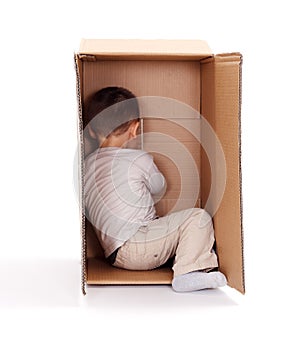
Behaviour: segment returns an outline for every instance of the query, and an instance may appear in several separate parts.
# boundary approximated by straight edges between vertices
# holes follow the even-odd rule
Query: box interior
[[[121,86],[129,89],[138,97],[158,96],[178,101],[192,108],[192,112],[178,109],[172,113],[172,119],[157,115],[149,117],[141,107],[143,148],[153,155],[155,162],[166,178],[167,182],[167,190],[165,195],[156,205],[157,212],[161,217],[169,212],[190,207],[204,207],[210,193],[211,173],[209,161],[198,140],[183,126],[192,126],[195,132],[201,134],[200,113],[209,121],[220,139],[226,159],[227,171],[227,183],[221,204],[214,218],[216,241],[216,248],[219,259],[220,270],[227,276],[229,285],[244,293],[244,278],[243,269],[241,215],[240,146],[240,55],[236,54],[212,56],[206,48],[204,53],[167,53],[158,48],[156,53],[144,52],[142,56],[136,51],[130,53],[122,52],[109,53],[110,45],[105,53],[97,53],[98,47],[91,48],[89,53],[84,52],[87,42],[83,42],[81,53],[77,55],[77,61],[82,107],[82,129],[86,127],[85,112],[86,104],[93,93],[106,86]],[[84,219],[84,252],[86,263],[84,276],[88,284],[170,284],[172,279],[172,268],[167,265],[152,271],[128,271],[112,267],[106,262],[95,231],[88,219]],[[83,144],[82,155],[86,156],[97,147],[84,130],[82,136]],[[183,189],[185,193],[183,197],[179,194]],[[189,160],[183,154],[188,152]],[[185,148],[178,148],[179,143]],[[163,138],[167,135],[167,141]]]

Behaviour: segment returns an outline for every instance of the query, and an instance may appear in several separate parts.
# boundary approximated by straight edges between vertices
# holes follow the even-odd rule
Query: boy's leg
[[[186,220],[181,225],[178,229],[179,232],[178,237],[179,239],[173,268],[174,272],[174,277],[172,283],[173,289],[178,292],[183,292],[200,290],[210,288],[225,286],[227,282],[225,277],[222,273],[217,271],[208,273],[204,271],[218,266],[217,257],[213,249],[214,241],[215,243],[213,224],[210,215],[202,209],[194,209]],[[175,213],[174,217],[179,217]]]
[[[217,271],[209,272],[196,271],[174,277],[172,282],[172,286],[175,291],[180,292],[196,291],[204,289],[221,287],[227,284],[226,278],[221,272]]]
[[[166,222],[163,217],[150,222],[147,226],[141,227],[137,233],[129,240],[120,247],[117,254],[116,259],[113,265],[117,267],[132,270],[150,270],[158,267],[164,264],[167,260],[175,255],[177,246],[176,232],[168,233]]]
[[[194,213],[202,209],[186,209],[154,220],[148,223],[147,226],[141,227],[138,232],[119,249],[114,266],[130,270],[148,270],[153,269],[165,263],[170,258],[175,256],[180,241],[181,227],[187,228],[185,222],[187,222]],[[187,233],[185,237],[188,238],[195,235]]]
[[[170,221],[175,224],[177,218],[182,224],[178,227],[178,242],[174,264],[173,268],[174,272],[174,276],[182,275],[190,272],[214,268],[218,266],[218,262],[217,257],[213,249],[213,247],[215,240],[212,220],[209,214],[203,209],[196,208],[182,211],[182,212],[173,214]]]
[[[133,238],[128,241],[120,248],[114,265],[122,268],[134,270],[143,270],[152,269],[165,263],[170,257],[175,256],[175,260],[173,268],[175,277],[181,275],[194,271],[202,270],[217,267],[217,257],[212,249],[214,242],[214,233],[211,219],[207,212],[202,209],[195,208],[176,212],[153,221],[149,223],[146,227],[142,227]]]

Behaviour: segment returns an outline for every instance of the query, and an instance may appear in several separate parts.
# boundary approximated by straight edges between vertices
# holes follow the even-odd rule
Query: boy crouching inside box
[[[113,266],[130,270],[150,270],[159,267],[174,257],[172,288],[178,292],[193,291],[224,286],[227,282],[225,277],[220,271],[214,271],[218,266],[217,256],[213,249],[215,239],[212,220],[210,216],[205,210],[198,208],[192,208],[172,213],[162,217],[157,216],[154,204],[156,200],[165,193],[165,178],[156,166],[151,155],[143,150],[125,148],[129,142],[136,137],[140,121],[139,108],[137,99],[128,89],[117,87],[106,87],[95,93],[90,102],[87,111],[88,122],[87,126],[90,136],[98,142],[98,148],[85,159],[85,179],[84,192],[86,215],[97,230],[97,235],[106,257]]]

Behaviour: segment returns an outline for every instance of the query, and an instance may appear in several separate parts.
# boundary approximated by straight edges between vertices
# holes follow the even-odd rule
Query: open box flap
[[[82,39],[79,51],[80,57],[84,58],[93,56],[96,58],[107,59],[118,59],[122,58],[124,60],[147,59],[148,56],[154,61],[156,57],[161,60],[165,59],[192,60],[199,60],[212,55],[212,53],[207,43],[201,40],[140,40],[136,39],[128,40],[90,39]]]
[[[242,58],[239,53],[217,55],[202,62],[202,97],[201,106],[202,114],[213,128],[221,143],[224,152],[226,164],[226,182],[224,194],[220,205],[214,217],[214,221],[216,241],[220,270],[226,274],[229,285],[243,293],[245,292],[244,273],[243,248],[242,212],[241,173],[241,128],[240,123],[241,93],[241,68]],[[201,180],[202,196],[202,207],[204,207],[209,193],[211,183],[208,179],[211,168],[206,156],[202,150],[201,167],[202,177],[206,178]],[[209,206],[215,209],[217,206]],[[218,165],[217,160],[215,165]]]

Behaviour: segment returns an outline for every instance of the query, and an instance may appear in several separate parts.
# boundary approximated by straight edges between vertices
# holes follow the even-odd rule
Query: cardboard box
[[[168,189],[164,197],[157,205],[158,214],[163,215],[170,211],[194,206],[216,211],[213,215],[219,268],[227,277],[229,286],[245,293],[243,250],[241,175],[241,137],[240,124],[241,102],[241,54],[237,53],[214,55],[211,51],[206,42],[194,40],[82,40],[79,51],[75,56],[77,76],[79,147],[80,151],[79,162],[81,232],[82,238],[82,292],[86,293],[86,284],[96,285],[131,284],[170,284],[172,279],[172,269],[167,265],[151,271],[127,271],[110,266],[105,259],[93,227],[85,216],[83,200],[83,187],[84,157],[96,148],[85,132],[85,111],[86,103],[91,94],[104,87],[112,85],[128,88],[139,97],[162,97],[178,103],[180,109],[166,108],[166,116],[150,116],[142,112],[142,137],[144,149],[152,150],[156,164],[166,177],[168,184]],[[200,119],[208,121],[218,140],[210,137],[209,127],[204,130]],[[180,155],[187,151],[194,167]],[[177,159],[175,165],[167,153],[172,150]],[[168,136],[169,140],[159,139],[159,134]],[[218,160],[223,153],[225,164]],[[184,188],[185,194],[184,199],[179,196]],[[198,132],[205,145],[199,143]],[[224,183],[224,191],[218,191]],[[151,132],[157,133],[155,137],[151,137]],[[199,173],[195,177],[195,167]],[[186,151],[179,150],[182,145]],[[180,179],[180,172],[184,174]],[[217,201],[218,196],[223,198]]]

